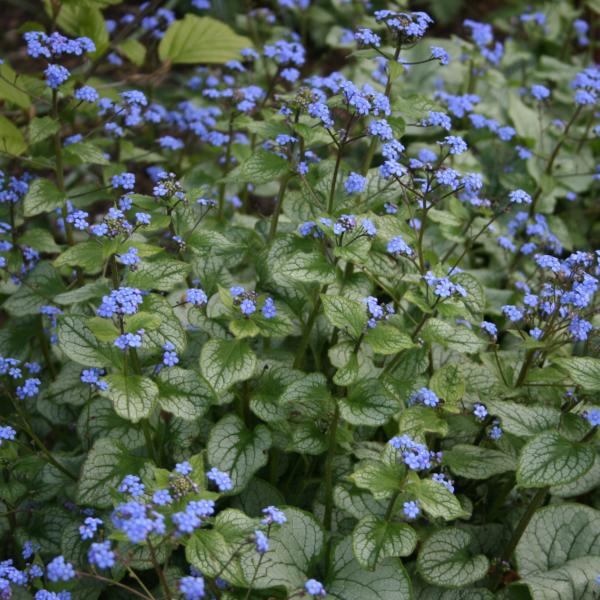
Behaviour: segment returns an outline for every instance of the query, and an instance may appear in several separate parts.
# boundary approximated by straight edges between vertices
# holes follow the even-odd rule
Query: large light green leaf
[[[210,464],[229,474],[233,483],[234,491],[240,491],[248,482],[257,470],[266,464],[268,459],[267,452],[271,445],[271,434],[265,426],[259,425],[253,430],[247,429],[241,419],[235,415],[226,415],[213,428],[210,434],[207,445],[207,456]]]
[[[538,435],[527,443],[521,452],[517,470],[517,484],[523,487],[543,487],[563,484],[573,481],[591,469],[594,462],[595,454],[592,447],[582,443],[570,441],[554,431],[547,431]]]
[[[436,532],[425,541],[418,557],[417,567],[421,576],[427,583],[443,587],[456,588],[473,584],[485,576],[489,567],[489,560],[483,555],[471,556],[467,551],[472,538],[467,531],[456,528],[447,528]]]
[[[65,286],[57,270],[49,262],[40,262],[27,276],[17,291],[4,302],[3,306],[12,316],[22,316],[39,314],[40,308],[45,305],[51,305],[53,302],[53,297],[65,290]]]
[[[453,325],[440,319],[432,318],[427,322],[422,331],[422,337],[427,341],[437,343],[445,347],[460,353],[466,354],[470,354],[478,352],[482,350],[487,346],[487,342],[478,336],[471,330],[463,326]]]
[[[289,162],[280,156],[271,152],[264,150],[258,150],[253,153],[237,168],[232,171],[228,176],[228,180],[249,182],[255,184],[262,184],[278,180],[289,171],[290,167]]]
[[[283,509],[287,519],[286,523],[275,528],[270,537],[270,550],[261,557],[257,552],[246,553],[241,559],[242,569],[248,581],[254,579],[254,589],[265,589],[275,587],[284,587],[287,591],[292,591],[302,587],[307,578],[306,573],[319,556],[323,545],[323,534],[319,525],[312,516],[298,509],[287,507]]]
[[[115,441],[111,439],[101,438],[96,441],[88,455],[82,467],[77,493],[77,501],[81,504],[104,508],[111,505],[111,490],[115,489],[119,482],[120,476],[116,469],[121,453]]]
[[[20,82],[16,73],[7,63],[0,65],[0,88],[0,98],[15,104],[21,108],[26,109],[30,107],[31,102],[28,94],[21,90],[23,87]]]
[[[301,239],[296,236],[279,236],[271,245],[266,259],[275,282],[288,287],[291,282],[319,282],[323,284],[332,284],[335,280],[335,269],[312,243],[307,244],[310,240]]]
[[[240,50],[253,46],[250,40],[234,33],[227,25],[209,17],[199,17],[188,13],[183,20],[174,21],[167,30],[159,45],[159,56],[161,60],[177,64],[225,63],[231,60],[240,59]]]
[[[105,379],[108,384],[108,389],[101,392],[103,396],[111,400],[117,414],[123,418],[134,423],[138,422],[142,419],[149,417],[155,404],[156,398],[158,394],[158,388],[154,382],[149,378],[134,374],[123,375],[115,373],[107,376]]]
[[[348,395],[339,399],[340,412],[342,417],[351,424],[376,426],[385,424],[399,408],[397,400],[392,396],[378,379],[368,379],[360,381],[348,389]]]
[[[325,583],[327,598],[339,600],[411,600],[412,596],[411,584],[400,560],[392,558],[384,560],[374,571],[368,571],[362,568],[353,555],[351,539],[347,537],[338,544],[335,548],[329,575]]]
[[[195,532],[186,545],[186,559],[206,576],[213,577],[220,576],[232,584],[243,587],[249,586],[241,566],[240,556],[240,546],[253,532],[256,527],[256,522],[238,510],[227,509],[221,511],[216,518],[212,529],[201,529]],[[245,551],[254,552],[254,547]]]
[[[88,241],[82,242],[70,247],[57,257],[53,263],[56,267],[71,266],[75,266],[82,267],[86,272],[91,274],[98,273],[102,270],[104,260],[103,247],[93,239]]]
[[[492,400],[485,403],[490,413],[494,416],[500,418],[503,429],[509,433],[519,437],[530,437],[546,430],[558,427],[560,420],[560,410],[551,407],[541,406],[529,406],[508,401]]]
[[[393,325],[382,323],[378,323],[375,327],[368,330],[364,340],[370,345],[374,352],[384,355],[394,354],[402,350],[416,346],[408,334],[401,331]]]
[[[443,452],[443,461],[455,475],[477,480],[486,479],[494,475],[517,469],[516,464],[512,456],[500,451],[473,445],[462,444],[458,444]]]
[[[415,497],[423,511],[434,518],[442,518],[446,520],[453,520],[465,516],[465,512],[456,496],[445,487],[442,483],[429,479],[419,479],[415,477],[409,480],[409,490]]]
[[[356,559],[362,567],[368,570],[373,570],[384,558],[409,556],[415,549],[417,541],[416,531],[407,523],[392,522],[370,515],[365,517],[355,526],[352,536],[352,543],[354,555]]]
[[[162,409],[169,412],[183,419],[192,420],[202,417],[206,412],[214,399],[213,391],[200,375],[194,371],[175,367],[162,369],[156,382],[159,389],[158,401]]]
[[[190,269],[190,265],[181,261],[165,259],[161,259],[153,262],[147,262],[143,261],[138,265],[136,270],[128,272],[127,283],[129,286],[147,290],[153,289],[161,291],[169,291],[185,281],[185,279]]]
[[[595,579],[600,570],[600,512],[590,507],[577,504],[566,503],[537,510],[520,540],[515,553],[519,573],[522,579],[519,585],[526,585],[534,600],[587,600],[593,598],[593,592],[598,588]]]
[[[600,391],[600,359],[589,357],[569,357],[567,358],[561,358],[553,360],[553,363],[564,369],[575,384],[589,390]]]
[[[10,121],[4,116],[0,115],[0,151],[11,155],[18,156],[26,150],[27,146],[20,130]]]
[[[355,338],[359,337],[364,331],[367,323],[367,315],[366,306],[361,302],[339,295],[322,295],[321,299],[324,309],[325,315],[332,325],[351,334]]]
[[[59,191],[54,183],[47,179],[39,178],[31,182],[27,193],[24,200],[24,212],[25,216],[30,217],[39,214],[53,211],[63,206],[65,202],[65,195]]]
[[[176,348],[177,352],[183,352],[186,346],[187,340],[186,333],[179,320],[175,315],[173,310],[167,299],[160,295],[153,293],[146,296],[141,307],[142,310],[156,315],[160,317],[161,323],[157,329],[146,332],[143,338],[143,349],[147,346],[155,348],[161,348],[167,342],[171,342]]]
[[[74,315],[66,315],[59,318],[57,327],[58,347],[71,359],[81,365],[93,367],[105,367],[115,363],[119,364],[122,359],[118,350],[110,345],[100,343],[86,324],[86,317]]]
[[[249,379],[253,376],[256,365],[256,356],[245,341],[235,339],[231,340],[210,340],[203,346],[200,357],[200,368],[203,375],[217,393],[225,391],[235,383]]]
[[[387,498],[401,489],[405,476],[406,470],[404,466],[400,464],[387,464],[381,461],[371,460],[362,461],[349,478],[357,487],[368,490],[377,499]]]

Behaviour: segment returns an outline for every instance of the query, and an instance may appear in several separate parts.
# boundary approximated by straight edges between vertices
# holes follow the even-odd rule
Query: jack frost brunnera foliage
[[[269,3],[52,1],[5,7],[11,28],[2,39],[0,73],[0,469],[0,599],[284,600],[325,597],[338,600],[589,599],[600,597],[600,462],[599,227],[598,2],[510,3],[481,23],[464,2],[460,21],[440,2],[400,3],[329,0],[275,0]]]

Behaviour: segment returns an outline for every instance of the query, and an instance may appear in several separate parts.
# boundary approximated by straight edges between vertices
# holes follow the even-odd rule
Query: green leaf
[[[516,465],[515,460],[509,455],[500,451],[473,445],[461,444],[456,444],[449,449],[444,451],[443,456],[443,463],[449,467],[454,474],[460,476],[476,480],[482,480],[501,473],[516,470]]]
[[[41,228],[33,227],[27,229],[18,239],[19,244],[29,246],[39,252],[44,252],[50,254],[60,253],[61,247],[56,243],[50,231]]]
[[[558,427],[561,415],[560,411],[551,407],[541,406],[528,406],[508,401],[492,400],[485,403],[491,415],[501,418],[502,429],[518,437],[529,437],[546,430]]]
[[[369,379],[360,381],[349,389],[347,396],[339,399],[340,414],[345,420],[354,425],[378,426],[384,425],[399,408],[398,402],[378,379]]]
[[[364,569],[372,570],[386,558],[409,556],[414,551],[417,541],[417,536],[415,530],[405,523],[391,522],[370,515],[361,519],[354,529],[352,536],[352,545],[355,558]]]
[[[244,381],[253,377],[256,365],[256,356],[244,340],[211,340],[204,344],[200,357],[200,368],[203,375],[216,392],[223,392],[237,382]]]
[[[330,569],[330,575],[325,584],[328,600],[412,600],[412,594],[410,581],[400,560],[391,558],[385,560],[373,571],[368,571],[362,568],[353,555],[351,539],[347,537],[336,545]]]
[[[447,364],[435,371],[429,383],[429,388],[437,394],[445,403],[444,407],[449,408],[447,404],[457,404],[463,397],[465,390],[465,381],[459,364]]]
[[[433,518],[442,518],[446,520],[453,520],[465,516],[465,512],[456,496],[445,487],[442,483],[429,479],[409,478],[407,490],[411,492],[415,497],[422,509]]]
[[[28,137],[29,145],[33,145],[42,141],[55,134],[59,129],[58,121],[48,116],[36,117],[31,120],[29,124],[29,133]]]
[[[137,265],[137,270],[128,272],[127,281],[129,286],[147,290],[152,289],[162,291],[170,291],[175,287],[184,283],[186,277],[190,270],[190,265],[181,261],[166,259],[162,259],[157,261],[149,262],[144,261]]]
[[[109,165],[110,161],[106,157],[103,151],[93,143],[84,141],[71,144],[64,148],[64,153],[65,159],[69,160],[76,164],[82,164]]]
[[[82,286],[66,292],[61,293],[54,297],[54,302],[61,305],[70,305],[96,299],[109,294],[111,290],[107,280],[103,279],[97,279],[96,281],[85,284]]]
[[[316,562],[321,552],[323,545],[323,534],[319,525],[311,515],[295,508],[284,507],[284,512],[287,518],[287,522],[273,529],[269,540],[270,550],[261,556],[255,550],[242,555],[241,563],[244,574],[249,581],[254,580],[253,589],[266,589],[274,587],[283,587],[290,592],[302,587],[306,580],[306,574],[312,564]]]
[[[159,56],[162,61],[169,61],[174,64],[194,64],[215,63],[219,64],[240,58],[240,50],[253,46],[249,39],[235,34],[227,25],[209,17],[199,17],[188,13],[183,20],[177,20],[172,23],[167,30],[159,45]]]
[[[366,460],[361,462],[349,478],[357,487],[368,490],[377,499],[389,498],[392,494],[401,490],[406,474],[406,468],[401,464],[386,464],[380,461],[370,460]]]
[[[268,459],[267,452],[271,445],[271,435],[268,429],[262,425],[257,426],[254,430],[247,429],[241,419],[235,415],[226,415],[213,428],[210,434],[207,445],[207,457],[210,464],[229,474],[232,480],[234,491],[240,491],[248,482],[257,470],[266,464]]]
[[[160,316],[156,314],[144,311],[138,311],[136,314],[126,317],[125,330],[126,333],[134,333],[143,328],[147,332],[158,329],[162,321]]]
[[[482,554],[471,556],[468,551],[471,540],[470,534],[466,531],[456,528],[447,528],[436,532],[425,541],[417,559],[417,568],[422,578],[428,583],[442,587],[453,588],[463,587],[474,583],[486,576],[489,566],[489,560]]]
[[[38,315],[42,306],[52,304],[52,298],[57,294],[64,291],[65,287],[63,282],[58,273],[50,263],[46,262],[40,262],[25,278],[23,283],[14,294],[5,301],[3,306],[11,315],[15,316]]]
[[[270,248],[266,260],[275,281],[287,287],[292,282],[300,282],[304,283],[316,281],[322,284],[332,284],[335,280],[335,270],[323,255],[311,244],[306,244],[307,241],[296,236],[282,236],[275,239]]]
[[[417,441],[424,442],[424,434],[428,432],[436,433],[444,437],[448,434],[448,423],[437,415],[436,412],[429,407],[415,405],[407,408],[401,413],[399,423],[399,433],[408,435]]]
[[[529,590],[534,600],[585,600],[593,598],[597,587],[595,579],[600,569],[600,512],[584,505],[569,503],[564,503],[540,509],[533,516],[517,546],[515,555],[521,580],[518,585],[525,585]]]
[[[325,315],[332,325],[351,334],[353,337],[358,338],[364,331],[367,321],[367,313],[365,305],[361,302],[342,296],[326,295],[322,293],[321,298]]]
[[[27,109],[32,105],[28,94],[21,90],[25,88],[22,86],[18,76],[6,62],[0,66],[0,99],[6,100],[24,109]]]
[[[246,159],[240,166],[230,173],[229,179],[233,181],[242,181],[257,184],[262,184],[277,180],[279,179],[289,171],[290,166],[287,160],[271,152],[263,150],[257,150]]]
[[[31,182],[27,193],[24,199],[24,216],[31,217],[40,214],[54,211],[54,210],[63,206],[66,200],[66,196],[58,190],[54,183],[47,179],[39,178]]]
[[[102,270],[104,258],[102,245],[93,240],[89,240],[77,244],[68,248],[54,260],[54,266],[59,267],[67,266],[80,267],[87,273],[92,274],[98,273]]]
[[[199,374],[192,370],[188,370],[176,367],[161,370],[156,382],[159,390],[158,401],[162,409],[180,418],[188,420],[194,420],[202,417],[207,411],[214,399],[214,395],[210,387]]]
[[[127,58],[138,67],[143,65],[146,57],[146,47],[139,41],[133,38],[130,38],[118,44],[117,48],[118,52]]]
[[[415,346],[409,335],[401,331],[392,325],[379,322],[375,328],[369,328],[365,336],[365,341],[370,345],[374,352],[384,355],[390,355]]]
[[[600,359],[589,357],[569,357],[565,358],[554,359],[553,363],[557,365],[566,371],[573,382],[585,389],[595,391],[600,391]]]
[[[10,121],[4,116],[0,115],[0,151],[10,155],[19,156],[27,149],[27,145],[20,130]]]
[[[554,431],[547,431],[539,434],[527,443],[520,453],[517,471],[517,484],[523,487],[543,487],[557,485],[571,482],[590,470],[594,462],[594,451],[592,447],[582,443],[570,441]]]
[[[147,345],[152,347],[161,348],[167,342],[171,342],[176,348],[176,352],[183,352],[186,347],[187,340],[186,333],[179,320],[175,315],[172,307],[167,299],[160,295],[152,293],[145,297],[141,309],[145,312],[157,315],[161,319],[161,323],[158,329],[150,330],[144,335],[143,342],[144,347]]]
[[[111,505],[111,490],[115,489],[119,483],[120,476],[116,469],[121,453],[114,439],[100,438],[94,444],[83,464],[77,490],[77,501],[82,505],[106,508]]]
[[[110,374],[105,379],[108,384],[108,389],[100,394],[112,401],[116,413],[123,418],[135,424],[142,419],[149,417],[155,404],[155,401],[158,394],[158,388],[154,382],[149,378],[133,374],[124,375],[118,374]]]
[[[242,571],[238,553],[239,543],[234,546],[226,541],[223,535],[215,529],[203,529],[194,532],[186,546],[185,552],[187,561],[206,576],[211,577],[220,576],[233,585],[246,587],[248,583]]]
[[[92,317],[86,321],[86,325],[100,342],[107,342],[112,343],[119,336],[120,332],[112,321],[112,320],[100,317]]]
[[[91,54],[91,56],[97,56],[103,52],[107,48],[109,41],[109,36],[105,21],[99,8],[93,5],[80,2],[81,3],[63,4],[58,14],[57,23],[62,29],[72,36],[83,36],[91,38],[94,42],[96,46],[96,52]]]
[[[100,343],[86,324],[86,317],[71,315],[66,315],[58,319],[57,335],[58,339],[58,347],[72,360],[81,365],[92,367],[105,367],[115,363],[118,365],[122,364],[121,354],[116,348]]]
[[[463,326],[456,326],[439,319],[433,318],[428,320],[422,331],[422,336],[426,341],[440,344],[442,346],[463,354],[469,354],[476,353],[482,350],[487,346],[487,342],[477,336],[474,332]]]

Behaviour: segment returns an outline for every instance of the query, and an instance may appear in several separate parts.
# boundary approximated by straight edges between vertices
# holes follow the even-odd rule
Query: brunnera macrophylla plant
[[[3,38],[0,71],[0,253],[2,312],[0,339],[0,599],[163,599],[512,600],[588,600],[600,594],[600,466],[598,436],[600,400],[598,201],[598,104],[600,69],[594,64],[599,3],[553,2],[520,9],[517,2],[486,24],[469,18],[455,25],[456,36],[438,38],[441,3],[429,2],[431,14],[396,3],[292,0],[222,6],[208,1],[133,3],[53,0],[22,6],[22,26]]]

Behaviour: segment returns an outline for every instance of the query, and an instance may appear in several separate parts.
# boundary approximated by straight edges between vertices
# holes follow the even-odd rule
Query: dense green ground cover
[[[590,600],[600,595],[600,347],[598,335],[599,226],[598,105],[600,70],[596,65],[599,2],[520,3],[396,2],[281,0],[265,3],[189,1],[49,0],[6,4],[0,77],[0,599],[292,599],[325,597],[340,600]]]

